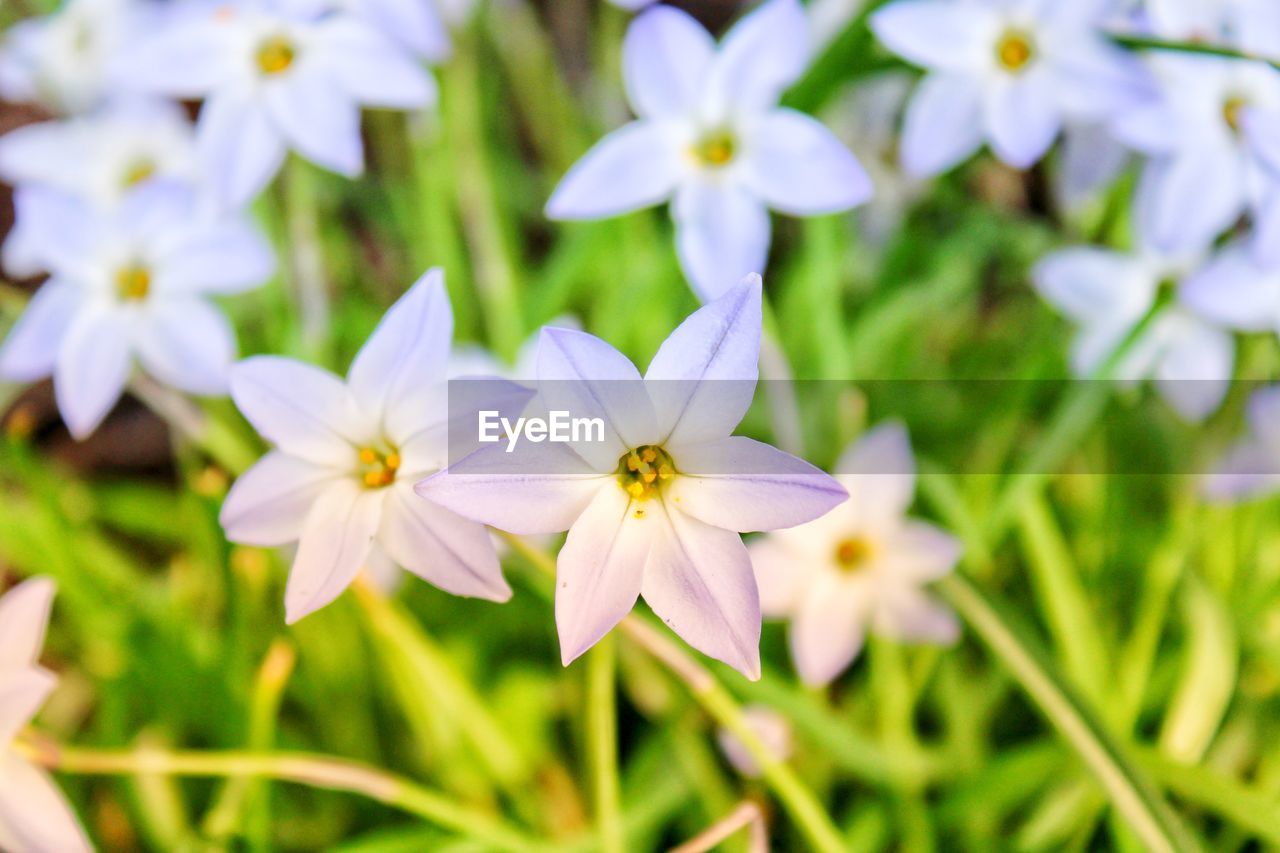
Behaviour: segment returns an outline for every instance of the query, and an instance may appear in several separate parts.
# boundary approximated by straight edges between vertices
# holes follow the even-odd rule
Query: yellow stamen
[[[1250,105],[1245,97],[1238,96],[1232,96],[1225,101],[1222,108],[1224,120],[1232,132],[1239,133],[1242,128],[1243,112]]]
[[[864,567],[874,558],[875,549],[873,544],[864,538],[855,536],[844,540],[839,543],[835,551],[835,559],[840,568],[849,573],[855,572]]]
[[[618,480],[620,487],[636,500],[646,500],[657,494],[664,481],[672,479],[675,474],[674,464],[665,450],[656,446],[643,446],[631,450],[619,459]]]
[[[115,276],[116,293],[120,299],[126,301],[141,301],[148,296],[151,285],[151,278],[149,269],[141,264],[132,264],[118,269]]]
[[[357,472],[365,488],[383,488],[395,482],[401,463],[401,457],[395,449],[384,452],[372,447],[365,447],[358,450],[357,457],[360,467]]]
[[[1031,61],[1035,55],[1035,45],[1030,33],[1016,28],[1009,28],[1000,38],[997,43],[996,52],[998,62],[1005,70],[1015,73],[1021,72]]]
[[[156,172],[156,164],[148,158],[140,158],[129,165],[124,172],[121,182],[123,187],[127,189],[139,185],[154,176]]]
[[[293,42],[283,35],[276,35],[266,40],[259,45],[256,56],[258,67],[263,74],[274,75],[284,72],[291,67],[296,57],[296,50]]]
[[[704,166],[714,168],[722,167],[730,163],[736,155],[737,143],[733,134],[726,130],[714,130],[701,138],[692,146],[692,154],[697,161]]]

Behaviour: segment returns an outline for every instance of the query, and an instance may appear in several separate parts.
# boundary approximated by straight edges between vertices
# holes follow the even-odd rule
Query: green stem
[[[216,413],[212,406],[201,408],[179,392],[143,374],[138,374],[130,381],[129,391],[170,426],[173,432],[195,445],[226,470],[237,475],[248,469],[258,458],[259,454],[241,439],[240,432]]]
[[[1280,61],[1253,54],[1231,47],[1200,42],[1167,40],[1140,35],[1112,33],[1108,37],[1116,44],[1131,49],[1151,50],[1210,56],[1233,59],[1262,62],[1280,69]]]
[[[602,849],[606,853],[623,853],[626,848],[622,819],[621,798],[617,756],[616,655],[613,638],[607,635],[589,653],[587,663],[587,725],[589,749],[594,775],[597,813]]]
[[[314,166],[293,155],[286,163],[284,177],[285,209],[289,247],[290,282],[299,317],[302,352],[311,360],[323,362],[331,324],[329,298],[326,286]]]

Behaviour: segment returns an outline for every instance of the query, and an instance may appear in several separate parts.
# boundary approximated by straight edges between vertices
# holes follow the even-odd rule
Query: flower
[[[55,588],[49,579],[31,579],[13,589],[0,600],[0,849],[17,853],[32,853],[89,851],[91,847],[69,805],[45,771],[24,759],[12,747],[15,737],[28,724],[55,686],[56,676],[38,665]]]
[[[754,678],[759,678],[760,608],[747,554],[738,532],[791,526],[818,517],[845,497],[842,487],[808,463],[751,439],[729,435],[750,406],[757,378],[762,316],[760,278],[753,276],[688,317],[663,343],[643,379],[630,361],[606,343],[584,332],[544,328],[538,358],[539,402],[549,408],[596,416],[605,424],[601,441],[528,444],[525,453],[509,455],[499,445],[482,449],[418,484],[418,493],[463,515],[521,535],[570,531],[557,559],[556,618],[564,664],[582,655],[632,609],[640,595],[663,621],[694,647]]]
[[[435,84],[429,74],[401,47],[365,21],[350,14],[288,14],[289,4],[246,3],[222,8],[214,19],[184,17],[143,44],[121,70],[128,84],[146,92],[182,98],[205,97],[197,128],[197,147],[212,188],[225,206],[237,207],[249,201],[272,180],[290,148],[316,164],[351,178],[363,171],[363,148],[360,133],[361,105],[405,109],[423,108],[435,100]]]
[[[219,516],[229,540],[265,547],[299,542],[286,591],[286,620],[291,624],[333,601],[350,583],[367,560],[387,558],[449,593],[505,602],[510,596],[487,529],[413,493],[413,483],[444,465],[448,424],[445,375],[452,337],[452,315],[439,268],[427,272],[388,312],[353,362],[345,382],[326,371],[285,358],[265,356],[246,359],[232,370],[231,394],[240,411],[275,448],[235,483]],[[492,407],[510,414],[522,409],[531,392],[513,384],[493,382],[496,394],[506,395]]]
[[[176,105],[149,101],[122,103],[86,116],[23,126],[0,137],[0,179],[14,186],[41,186],[84,197],[86,201],[108,213],[134,188],[154,179],[195,184],[194,144],[191,125]],[[4,243],[4,267],[12,276],[27,277],[40,273],[38,234],[32,234],[29,220],[19,220]]]
[[[369,22],[387,36],[428,61],[439,62],[447,58],[450,51],[450,40],[437,0],[334,0],[335,8],[348,12]]]
[[[1000,160],[1016,168],[1028,168],[1047,152],[1066,120],[1096,120],[1130,108],[1150,96],[1142,65],[1107,41],[1098,27],[1100,4],[1083,2],[1051,3],[1020,0],[898,0],[872,14],[870,24],[877,37],[893,52],[929,71],[906,110],[901,156],[904,169],[915,176],[942,173],[971,156],[986,140]]]
[[[1146,247],[1130,254],[1093,247],[1060,250],[1041,260],[1033,271],[1033,284],[1043,298],[1080,326],[1069,358],[1075,375],[1090,379],[1116,357],[1111,373],[1114,378],[1131,381],[1154,377],[1161,394],[1184,419],[1200,421],[1219,406],[1228,388],[1236,353],[1233,337],[1188,300],[1184,280],[1199,266],[1196,259],[1170,256]]]
[[[915,465],[906,431],[898,424],[887,424],[870,431],[848,449],[836,466],[836,479],[848,491],[849,499],[819,520],[752,541],[749,548],[765,616],[791,619],[790,648],[800,679],[813,686],[831,682],[858,656],[868,631],[894,639],[944,643],[954,642],[959,630],[954,614],[923,591],[921,587],[952,572],[962,550],[954,538],[931,525],[905,518],[915,488]]]
[[[547,216],[557,220],[605,218],[671,200],[679,259],[689,282],[704,300],[714,299],[746,275],[764,270],[770,242],[769,208],[797,216],[825,214],[853,208],[871,196],[871,182],[857,160],[814,118],[776,105],[782,92],[802,74],[810,59],[808,24],[798,0],[771,0],[736,24],[718,49],[709,35],[692,17],[667,5],[650,9],[631,22],[623,48],[623,69],[629,101],[639,118],[604,137],[567,174],[547,204]]]
[[[1244,500],[1264,496],[1280,490],[1280,387],[1273,386],[1255,392],[1248,401],[1247,414],[1249,433],[1234,446],[1229,451],[1202,483],[1202,492],[1210,499],[1224,502]]]
[[[786,716],[768,706],[756,704],[743,707],[743,716],[748,726],[767,748],[771,756],[777,761],[785,761],[790,757],[793,747],[791,724]],[[761,768],[738,736],[725,727],[717,730],[717,741],[728,762],[743,776],[757,779],[761,774]]]
[[[51,190],[29,188],[16,194],[17,217],[33,235],[32,242],[43,267],[51,273],[0,349],[0,375],[15,381],[33,381],[53,374],[58,407],[72,435],[82,439],[96,428],[123,392],[135,361],[158,380],[193,394],[220,395],[226,392],[227,372],[234,357],[235,339],[231,325],[206,297],[241,292],[261,284],[274,271],[273,253],[257,231],[240,219],[196,217],[194,196],[185,188],[154,181],[131,191],[111,214],[100,213],[82,201]]]

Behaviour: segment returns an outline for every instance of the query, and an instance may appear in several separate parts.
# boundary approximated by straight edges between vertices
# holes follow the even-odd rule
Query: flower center
[[[134,187],[146,181],[156,174],[156,164],[152,159],[143,157],[135,160],[127,166],[122,175],[121,184],[126,189]]]
[[[259,69],[263,74],[270,75],[280,74],[290,68],[296,57],[296,51],[294,43],[285,36],[277,35],[267,39],[260,44],[257,51],[256,58]]]
[[[145,299],[148,295],[151,287],[151,272],[145,265],[135,263],[122,267],[115,272],[115,284],[117,295],[122,301],[135,302]]]
[[[737,146],[737,141],[735,137],[730,131],[723,129],[718,129],[704,135],[692,146],[692,153],[696,160],[703,166],[713,168],[720,168],[730,163],[735,157]]]
[[[384,451],[371,447],[365,447],[358,450],[358,470],[362,484],[369,489],[383,488],[395,482],[401,463],[401,457],[395,449]]]
[[[1012,73],[1018,73],[1024,70],[1035,56],[1035,46],[1031,33],[1017,28],[1010,28],[1003,33],[997,42],[996,49],[996,55],[998,62],[1003,69]]]
[[[835,560],[839,567],[846,573],[852,574],[862,569],[871,561],[875,550],[871,542],[864,538],[855,536],[841,541],[835,549]]]
[[[1244,96],[1235,95],[1225,99],[1222,108],[1223,119],[1231,131],[1238,134],[1242,129],[1243,112],[1250,104]]]
[[[659,446],[644,445],[631,450],[620,458],[618,472],[618,480],[620,487],[634,499],[640,501],[647,500],[657,494],[663,484],[675,476],[675,467],[670,455]]]

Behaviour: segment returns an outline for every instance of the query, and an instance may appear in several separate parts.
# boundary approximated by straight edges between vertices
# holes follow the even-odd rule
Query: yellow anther
[[[1022,71],[1035,56],[1035,46],[1031,34],[1023,30],[1010,27],[998,40],[996,48],[996,54],[998,62],[1005,70],[1016,73]]]
[[[363,485],[368,488],[380,488],[388,486],[395,482],[401,463],[401,457],[395,449],[384,452],[372,447],[365,447],[358,450],[357,459],[360,466],[357,472]]]
[[[280,34],[267,39],[259,45],[256,56],[258,68],[263,74],[272,75],[282,73],[292,65],[296,57],[296,50],[292,41]]]
[[[659,477],[664,480],[672,478],[674,475],[674,471],[670,464],[663,463],[658,470]]]
[[[642,478],[645,484],[652,484],[658,477],[658,473],[651,469],[643,473]]]
[[[125,169],[121,181],[123,187],[127,189],[138,185],[148,180],[155,175],[157,169],[155,163],[147,158],[140,158],[132,163]]]
[[[856,536],[844,540],[839,543],[835,551],[835,559],[840,568],[847,572],[854,572],[864,567],[874,556],[874,545],[864,538]]]
[[[393,470],[398,470],[401,464],[401,458],[398,453],[392,452],[386,456],[385,461],[386,467]]]
[[[124,301],[139,301],[144,299],[148,296],[151,285],[151,276],[148,268],[140,264],[133,264],[118,269],[115,276],[115,283],[117,296]]]
[[[701,137],[692,147],[692,153],[695,159],[704,166],[714,168],[722,167],[730,163],[734,158],[737,152],[737,143],[733,133],[723,129],[717,129]]]
[[[626,490],[633,498],[640,499],[645,495],[646,490],[644,485],[639,482],[632,482],[626,486]]]
[[[647,447],[640,454],[642,460],[647,463],[653,463],[657,458],[657,452],[651,447]]]
[[[661,447],[646,445],[631,450],[619,459],[618,474],[619,485],[635,500],[646,500],[656,495],[663,481],[673,478],[675,474],[674,465],[669,455]]]
[[[1240,96],[1233,96],[1225,101],[1222,108],[1224,120],[1232,132],[1239,133],[1242,128],[1243,112],[1249,105],[1248,100]]]
[[[359,451],[359,461],[362,463],[367,465],[372,464],[377,460],[377,453],[371,448],[364,448]]]

